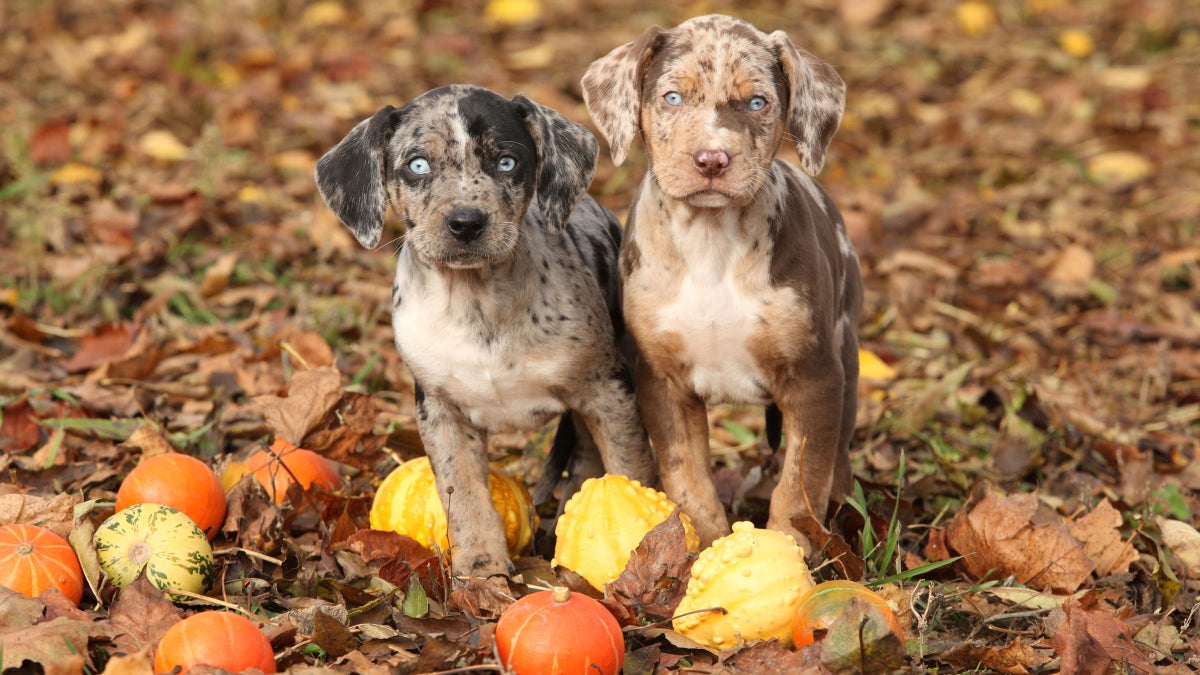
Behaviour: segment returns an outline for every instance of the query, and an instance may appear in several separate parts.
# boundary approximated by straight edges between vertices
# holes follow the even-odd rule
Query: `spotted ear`
[[[834,68],[808,52],[795,46],[784,31],[775,31],[769,37],[788,81],[790,96],[789,126],[796,143],[798,155],[804,170],[815,177],[823,167],[827,147],[840,124],[845,104],[845,84]]]
[[[594,175],[598,153],[598,142],[587,128],[566,118],[562,115],[519,94],[513,99],[535,141],[538,163],[536,195],[540,211],[549,230],[554,233],[560,232],[565,226],[572,211],[589,186]]]
[[[387,106],[371,117],[358,123],[344,138],[318,161],[315,172],[318,189],[325,203],[353,233],[360,244],[367,248],[373,248],[378,244],[382,232],[387,203],[384,172],[387,145],[402,118],[402,110]]]
[[[668,32],[657,26],[651,26],[636,40],[618,47],[591,64],[586,71],[581,82],[584,99],[589,113],[600,132],[607,140],[614,165],[620,165],[624,160],[639,128],[641,88],[646,63],[662,43]]]

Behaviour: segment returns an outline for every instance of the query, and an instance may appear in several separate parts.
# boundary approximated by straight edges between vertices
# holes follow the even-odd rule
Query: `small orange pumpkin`
[[[853,597],[861,598],[877,609],[887,622],[890,629],[903,641],[904,633],[900,622],[884,598],[862,584],[845,580],[833,580],[820,583],[814,586],[801,596],[792,626],[792,635],[796,648],[814,643],[815,631],[828,628],[843,610],[846,603]]]
[[[551,590],[539,591],[523,597],[503,611],[496,626],[495,637],[501,662],[518,675],[615,675],[621,672],[625,654],[623,634],[613,615],[598,601],[581,594],[573,594],[565,587],[556,587]]]
[[[278,504],[286,502],[288,487],[294,482],[298,482],[305,491],[315,484],[332,491],[341,485],[341,480],[335,465],[325,458],[309,450],[301,448],[282,438],[276,438],[270,447],[272,452],[261,450],[250,456],[246,462],[246,468],[264,487],[271,498]]]
[[[67,541],[48,529],[31,524],[15,523],[0,527],[0,584],[34,599],[49,587],[56,587],[70,600],[77,604],[82,600],[84,582],[82,570],[75,552]]]
[[[118,491],[115,506],[117,512],[138,503],[162,504],[178,509],[194,521],[211,541],[224,522],[227,507],[225,493],[220,480],[209,466],[197,458],[177,452],[168,452],[143,458],[122,482]]]
[[[231,612],[214,610],[199,612],[169,627],[158,645],[154,661],[154,673],[168,673],[176,667],[182,667],[180,675],[188,672],[191,667],[202,664],[237,673],[254,667],[265,673],[277,673],[272,647],[257,625],[245,617]]]

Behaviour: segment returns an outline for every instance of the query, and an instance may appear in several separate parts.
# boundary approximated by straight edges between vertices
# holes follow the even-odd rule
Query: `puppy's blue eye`
[[[507,156],[502,156],[497,163],[497,169],[502,172],[512,172],[516,167],[516,161],[514,158]]]
[[[749,99],[747,106],[749,110],[754,111],[762,110],[766,107],[767,103],[766,99],[761,96],[754,96]]]
[[[682,96],[679,92],[671,91],[666,93],[663,97],[667,104],[674,106],[681,106],[683,102]]]
[[[409,170],[416,174],[420,175],[429,174],[431,171],[431,167],[427,159],[422,157],[418,157],[411,160],[408,165]]]

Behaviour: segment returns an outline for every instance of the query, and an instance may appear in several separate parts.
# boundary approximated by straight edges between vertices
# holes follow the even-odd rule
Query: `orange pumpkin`
[[[237,673],[254,667],[265,673],[277,673],[273,650],[270,643],[255,623],[237,613],[213,610],[200,612],[178,622],[166,631],[157,648],[154,663],[154,673],[165,673],[182,666],[181,674],[187,673],[191,667],[202,664]]]
[[[876,608],[887,622],[888,628],[903,640],[903,629],[899,621],[885,599],[863,585],[855,582],[843,580],[834,580],[821,583],[813,587],[801,596],[792,627],[793,640],[797,648],[814,643],[815,631],[828,628],[842,612],[847,602],[854,597],[860,598]]]
[[[587,596],[572,593],[565,587],[556,587],[552,590],[535,592],[520,599],[502,613],[495,629],[495,637],[501,662],[518,675],[614,675],[621,672],[625,653],[623,634],[613,615],[597,601]]]
[[[271,498],[278,504],[286,502],[288,487],[294,482],[298,482],[305,491],[315,484],[329,490],[335,489],[341,485],[341,480],[335,465],[323,457],[309,450],[301,448],[282,438],[276,438],[270,447],[272,452],[261,450],[250,456],[246,462],[246,467],[264,487]]]
[[[16,523],[0,527],[0,584],[34,599],[48,588],[55,587],[77,605],[83,596],[84,578],[77,556],[67,541],[48,529],[35,525]]]
[[[194,521],[211,541],[224,522],[227,507],[225,493],[220,480],[209,466],[197,458],[180,453],[169,452],[143,458],[122,482],[117,494],[116,511],[141,503],[162,504],[178,509]]]

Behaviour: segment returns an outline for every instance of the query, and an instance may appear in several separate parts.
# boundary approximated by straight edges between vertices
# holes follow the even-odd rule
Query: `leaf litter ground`
[[[158,637],[185,613],[220,605],[262,618],[282,668],[372,672],[434,672],[494,663],[494,619],[514,597],[568,574],[550,569],[545,532],[518,578],[451,583],[438,557],[402,538],[365,529],[372,487],[395,463],[422,453],[412,420],[412,383],[392,346],[387,310],[394,245],[362,252],[319,201],[310,176],[316,159],[358,120],[440,84],[471,81],[510,95],[520,92],[588,124],[576,81],[591,60],[654,24],[672,25],[694,13],[720,10],[778,30],[838,67],[849,86],[847,113],[822,180],[845,214],[867,277],[862,345],[880,359],[863,382],[854,461],[862,492],[824,528],[809,527],[831,560],[816,576],[877,580],[957,555],[954,565],[882,587],[908,626],[908,667],[927,672],[1191,672],[1200,667],[1197,438],[1200,424],[1200,156],[1196,151],[1200,10],[1189,3],[1037,0],[1009,3],[874,0],[698,4],[688,10],[585,0],[408,3],[41,3],[18,0],[0,8],[0,202],[0,470],[0,522],[38,522],[85,544],[126,474],[142,455],[175,448],[219,466],[283,435],[341,463],[348,487],[279,508],[246,480],[231,489],[228,521],[216,542],[221,581],[207,596],[173,604],[142,583],[73,606],[53,593],[32,601],[0,589],[0,649],[6,669],[27,660],[45,672],[144,672]],[[764,642],[718,656],[687,644],[660,622],[677,601],[691,562],[668,524],[645,543],[605,601],[627,627],[629,672],[824,672],[820,655]],[[761,519],[772,478],[758,410],[729,407],[712,412],[715,476],[738,517]],[[496,438],[495,458],[530,483],[537,479],[549,429]],[[646,165],[638,153],[619,169],[602,157],[592,193],[622,215]]]

